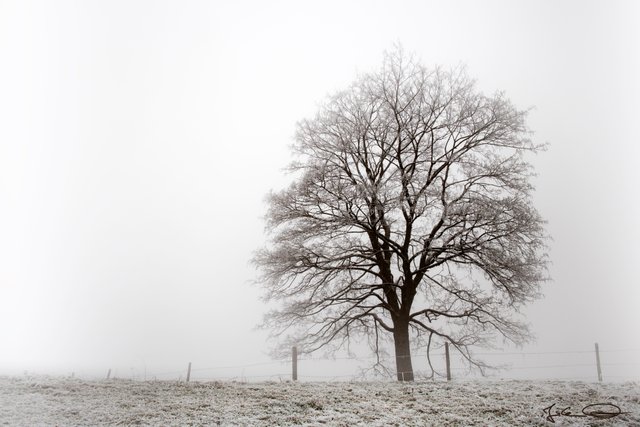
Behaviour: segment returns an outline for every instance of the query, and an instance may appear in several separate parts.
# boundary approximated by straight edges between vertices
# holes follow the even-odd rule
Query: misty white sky
[[[202,367],[266,360],[266,333],[254,331],[265,310],[250,262],[252,252],[264,243],[264,194],[289,182],[281,169],[287,164],[296,121],[313,114],[325,96],[380,65],[383,51],[398,42],[428,65],[452,66],[464,63],[483,91],[504,90],[519,108],[535,107],[528,120],[538,142],[550,142],[550,149],[533,159],[538,171],[536,201],[554,239],[551,252],[553,281],[546,286],[544,299],[532,305],[526,313],[539,340],[533,348],[541,351],[590,350],[597,340],[603,349],[640,348],[639,224],[640,142],[640,3],[631,1],[463,1],[443,2],[411,1],[227,1],[0,1],[0,372],[62,370],[73,371],[147,365],[156,369],[181,369],[189,360]]]

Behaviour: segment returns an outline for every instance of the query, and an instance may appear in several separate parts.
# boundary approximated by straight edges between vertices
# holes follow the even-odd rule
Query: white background
[[[485,93],[503,89],[519,108],[535,107],[529,121],[537,142],[550,142],[550,149],[532,159],[538,171],[535,201],[554,239],[551,252],[553,281],[545,286],[546,296],[525,311],[538,339],[532,351],[591,350],[597,340],[603,349],[640,349],[640,285],[638,278],[640,227],[639,177],[640,45],[640,3],[615,1],[474,1],[464,2],[386,1],[227,1],[0,1],[0,373],[105,371],[109,367],[181,370],[189,360],[202,367],[267,360],[267,334],[253,330],[265,312],[250,257],[264,242],[264,194],[287,184],[286,167],[296,121],[312,115],[325,96],[348,85],[361,72],[374,71],[381,63],[383,51],[398,42],[428,65],[454,66],[463,63]],[[627,373],[637,380],[639,367]]]

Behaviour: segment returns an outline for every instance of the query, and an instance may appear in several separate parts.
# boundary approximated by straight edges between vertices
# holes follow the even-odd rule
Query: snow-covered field
[[[140,381],[118,380],[86,381],[78,379],[43,377],[0,377],[0,425],[36,426],[153,425],[230,425],[397,426],[548,426],[556,425],[611,426],[640,426],[640,383],[608,384],[550,381],[472,381],[399,383],[389,382],[294,383],[290,382],[243,383],[229,382],[201,382],[183,383],[164,381]],[[572,415],[581,414],[584,406],[597,403],[612,403],[626,413],[601,421],[591,417],[552,416],[554,423],[547,419],[544,410],[555,403],[546,413],[557,414],[568,406]],[[599,409],[611,412],[615,407],[607,406]]]

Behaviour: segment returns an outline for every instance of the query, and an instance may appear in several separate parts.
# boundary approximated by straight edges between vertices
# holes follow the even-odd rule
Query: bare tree
[[[519,345],[530,338],[529,330],[517,314],[522,305],[535,299],[546,276],[546,235],[543,221],[531,202],[533,169],[523,155],[541,149],[532,143],[525,121],[526,112],[517,110],[501,93],[487,97],[476,89],[464,70],[429,69],[397,52],[387,53],[381,71],[362,76],[347,89],[331,97],[320,109],[315,118],[298,122],[295,149],[298,159],[292,166],[294,181],[289,188],[269,195],[267,224],[271,232],[269,245],[257,253],[254,260],[260,268],[267,301],[280,301],[281,307],[267,315],[265,324],[279,332],[295,331],[306,352],[331,344],[339,348],[354,336],[365,334],[376,352],[384,335],[393,337],[398,380],[414,380],[409,340],[418,340],[431,350],[432,339],[449,343],[475,367],[487,367],[472,355],[473,346],[487,346],[496,335]]]

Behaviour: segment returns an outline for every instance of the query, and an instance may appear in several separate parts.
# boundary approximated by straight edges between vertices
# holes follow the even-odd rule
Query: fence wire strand
[[[388,368],[384,373],[371,368],[359,368],[351,374],[345,374],[341,373],[321,375],[313,371],[313,365],[319,362],[331,362],[350,361],[362,364],[370,364],[374,361],[383,364],[394,365],[397,358],[410,357],[413,361],[426,360],[427,354],[419,349],[414,349],[411,355],[403,356],[371,357],[360,357],[353,355],[334,357],[299,357],[297,360],[300,373],[297,378],[310,380],[317,379],[349,379],[354,380],[370,378],[394,378],[398,373]],[[291,371],[270,373],[255,372],[254,368],[280,367],[289,366],[293,362],[289,359],[284,359],[254,362],[242,364],[227,364],[215,366],[195,367],[190,369],[191,381],[221,380],[274,379],[284,380],[291,377]],[[514,364],[513,360],[500,367],[503,371],[512,372],[534,371],[560,369],[595,368],[595,361],[567,363],[532,364],[522,365]],[[188,377],[185,362],[185,369],[158,372],[148,371],[145,366],[144,373],[130,369],[135,372],[127,376],[122,374],[122,369],[115,369],[112,378],[131,379],[145,379],[170,378],[182,380]],[[481,352],[473,354],[477,356],[485,356],[505,357],[514,356],[523,357],[520,361],[527,360],[529,356],[570,355],[593,354],[594,350],[563,350],[565,351]],[[601,363],[601,367],[631,367],[640,366],[640,362],[635,361],[635,356],[633,361],[623,361],[617,360]],[[640,352],[638,348],[599,350],[605,354]],[[611,379],[638,379],[638,375],[628,377],[613,370],[605,376]],[[593,380],[592,372],[582,376],[570,376],[556,375],[554,379],[578,379]],[[469,367],[451,366],[451,370],[457,372],[458,378],[464,377],[463,372],[471,372]],[[425,374],[419,369],[414,369],[414,377],[428,379],[433,377]],[[444,358],[445,352],[430,352],[431,358],[438,357]],[[306,375],[303,369],[310,369],[313,374]],[[244,369],[251,371],[245,374]],[[214,371],[223,371],[218,373]]]

